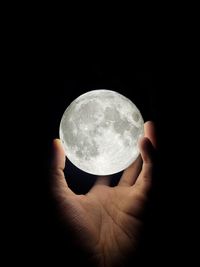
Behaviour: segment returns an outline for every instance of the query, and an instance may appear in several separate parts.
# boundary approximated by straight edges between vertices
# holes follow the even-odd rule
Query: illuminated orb
[[[125,169],[133,163],[139,155],[138,142],[139,138],[144,135],[144,122],[140,112],[133,102],[124,96],[114,91],[103,89],[87,92],[76,99],[68,106],[63,115],[60,125],[60,138],[62,142],[66,156],[76,167],[88,173],[96,175],[110,175],[121,171]]]

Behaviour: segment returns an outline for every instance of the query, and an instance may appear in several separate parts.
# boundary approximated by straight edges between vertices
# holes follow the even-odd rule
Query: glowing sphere
[[[96,175],[107,175],[119,172],[125,169],[135,161],[139,154],[138,143],[138,139],[144,135],[144,122],[140,112],[136,106],[129,99],[114,91],[101,89],[90,91],[80,96],[71,103],[64,112],[60,125],[60,138],[62,142],[66,156],[76,167],[88,173]]]

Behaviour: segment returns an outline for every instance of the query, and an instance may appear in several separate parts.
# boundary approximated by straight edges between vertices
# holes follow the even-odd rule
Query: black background
[[[182,115],[183,108],[189,100],[183,91],[177,94],[176,89],[180,90],[179,76],[175,73],[165,72],[136,72],[132,67],[121,64],[93,64],[89,66],[79,65],[71,68],[66,73],[64,81],[53,76],[45,78],[32,77],[23,82],[23,87],[27,87],[27,90],[17,94],[17,98],[12,96],[14,102],[19,99],[17,103],[18,109],[15,114],[21,119],[15,121],[14,126],[17,131],[16,138],[18,144],[17,153],[13,157],[13,170],[19,174],[14,176],[13,180],[20,187],[17,193],[17,197],[20,201],[16,208],[12,208],[12,227],[17,235],[12,244],[15,250],[20,239],[21,254],[16,255],[29,266],[30,262],[46,264],[54,261],[58,263],[64,261],[65,266],[74,266],[79,255],[74,255],[70,249],[70,239],[68,245],[63,237],[55,218],[48,192],[48,169],[51,152],[52,139],[59,137],[59,125],[63,112],[72,101],[81,94],[90,90],[103,88],[115,90],[131,99],[139,108],[145,120],[154,120],[156,124],[158,140],[157,171],[153,197],[148,222],[147,232],[144,238],[144,245],[141,251],[141,264],[145,262],[159,266],[187,260],[191,244],[189,240],[190,233],[188,233],[189,223],[192,219],[188,217],[188,213],[192,213],[188,203],[191,193],[186,192],[188,177],[192,176],[187,167],[189,163],[184,153],[183,144],[185,144],[184,130],[186,126],[187,112]],[[95,177],[82,173],[69,162],[66,170],[70,187],[77,193],[85,193],[92,186]],[[114,185],[120,176],[116,175],[113,180]],[[180,76],[183,82],[184,77]],[[23,258],[23,253],[27,255]],[[73,265],[70,261],[74,261]]]

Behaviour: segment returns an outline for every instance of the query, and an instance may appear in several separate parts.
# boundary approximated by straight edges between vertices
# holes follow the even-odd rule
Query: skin
[[[76,241],[76,246],[84,251],[88,258],[88,262],[92,262],[93,266],[104,267],[112,267],[123,266],[130,253],[133,255],[137,250],[144,221],[143,217],[149,197],[148,194],[152,186],[152,174],[153,164],[152,155],[156,146],[156,141],[154,125],[152,122],[145,122],[145,137],[141,139],[139,144],[141,155],[131,166],[124,171],[118,185],[114,187],[109,187],[110,177],[99,177],[94,185],[86,195],[76,195],[68,186],[63,171],[65,167],[65,155],[60,140],[56,139],[53,143],[53,152],[50,175],[51,181],[51,192],[56,206],[65,227],[69,229],[71,234]]]

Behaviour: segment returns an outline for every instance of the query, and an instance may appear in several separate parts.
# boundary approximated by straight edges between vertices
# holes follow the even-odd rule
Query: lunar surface
[[[144,122],[140,112],[136,106],[129,99],[114,91],[101,89],[90,91],[80,96],[71,103],[64,112],[60,125],[60,138],[62,142],[66,156],[76,167],[88,173],[96,175],[110,175],[121,171],[125,169],[135,161],[139,154],[138,143],[138,139],[144,135]]]

